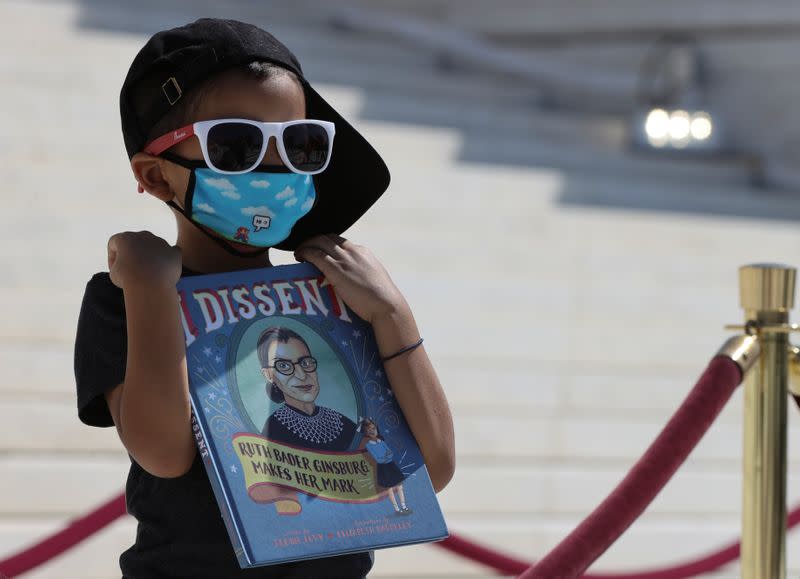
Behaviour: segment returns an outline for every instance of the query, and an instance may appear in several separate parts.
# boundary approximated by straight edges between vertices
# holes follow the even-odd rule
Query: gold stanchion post
[[[745,380],[743,499],[741,562],[741,575],[743,579],[785,579],[786,495],[787,455],[787,408],[789,369],[789,312],[794,303],[796,269],[781,265],[758,264],[740,267],[741,302],[750,331],[757,333],[761,344],[761,354],[757,366]]]

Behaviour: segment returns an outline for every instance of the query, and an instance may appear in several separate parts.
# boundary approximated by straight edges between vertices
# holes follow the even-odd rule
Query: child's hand
[[[154,285],[167,288],[174,288],[182,273],[181,250],[168,244],[165,240],[147,231],[125,232],[113,235],[108,242],[108,264],[111,280],[117,286],[124,290],[132,285],[143,284]]]
[[[377,258],[365,247],[354,243],[334,234],[314,236],[297,248],[294,254],[297,260],[310,262],[320,270],[346,304],[360,317],[370,323],[374,323],[380,317],[394,313],[406,306],[405,299]]]

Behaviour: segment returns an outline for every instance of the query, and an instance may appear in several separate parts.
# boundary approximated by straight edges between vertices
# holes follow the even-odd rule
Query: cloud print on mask
[[[291,197],[295,195],[295,191],[292,187],[288,186],[276,195],[275,196],[275,200],[283,200]]]
[[[231,190],[235,191],[236,189],[235,185],[228,179],[224,178],[205,178],[204,180],[207,185],[214,188],[227,190]]]
[[[240,209],[242,214],[250,216],[259,215],[265,216],[274,217],[274,213],[266,206],[261,206],[255,207],[251,206]]]
[[[277,173],[265,172],[257,174],[221,175],[209,169],[197,169],[195,174],[194,189],[191,197],[192,219],[232,241],[242,241],[241,229],[245,227],[250,230],[246,244],[259,247],[273,247],[290,234],[296,222],[311,210],[315,202],[314,180],[295,173],[281,172]]]

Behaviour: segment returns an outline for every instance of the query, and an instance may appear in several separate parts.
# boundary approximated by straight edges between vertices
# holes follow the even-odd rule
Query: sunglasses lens
[[[327,162],[331,144],[326,129],[318,124],[308,123],[298,123],[287,127],[283,130],[283,143],[289,161],[296,170],[307,172],[317,171],[323,168]]]
[[[212,126],[207,135],[207,145],[209,160],[215,168],[225,171],[244,171],[251,168],[260,162],[259,158],[263,143],[263,136],[259,127],[244,123],[226,122]]]

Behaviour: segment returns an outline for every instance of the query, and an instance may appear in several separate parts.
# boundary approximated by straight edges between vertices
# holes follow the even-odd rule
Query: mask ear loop
[[[159,154],[160,157],[176,164],[190,170],[197,168],[203,168],[207,167],[204,161],[192,161],[170,153],[166,151]],[[137,189],[138,193],[143,194],[145,191],[141,183],[137,183]]]
[[[248,252],[242,252],[230,246],[223,240],[211,234],[199,224],[194,221],[186,211],[172,200],[164,202],[170,207],[174,209],[182,215],[190,223],[225,251],[233,256],[247,258],[262,255],[269,251],[270,247],[262,248],[258,251]],[[195,177],[195,169],[208,167],[204,161],[192,161],[164,151],[160,156],[165,159],[190,170],[191,171],[186,193],[193,189]],[[145,192],[140,183],[137,188],[140,193]]]

